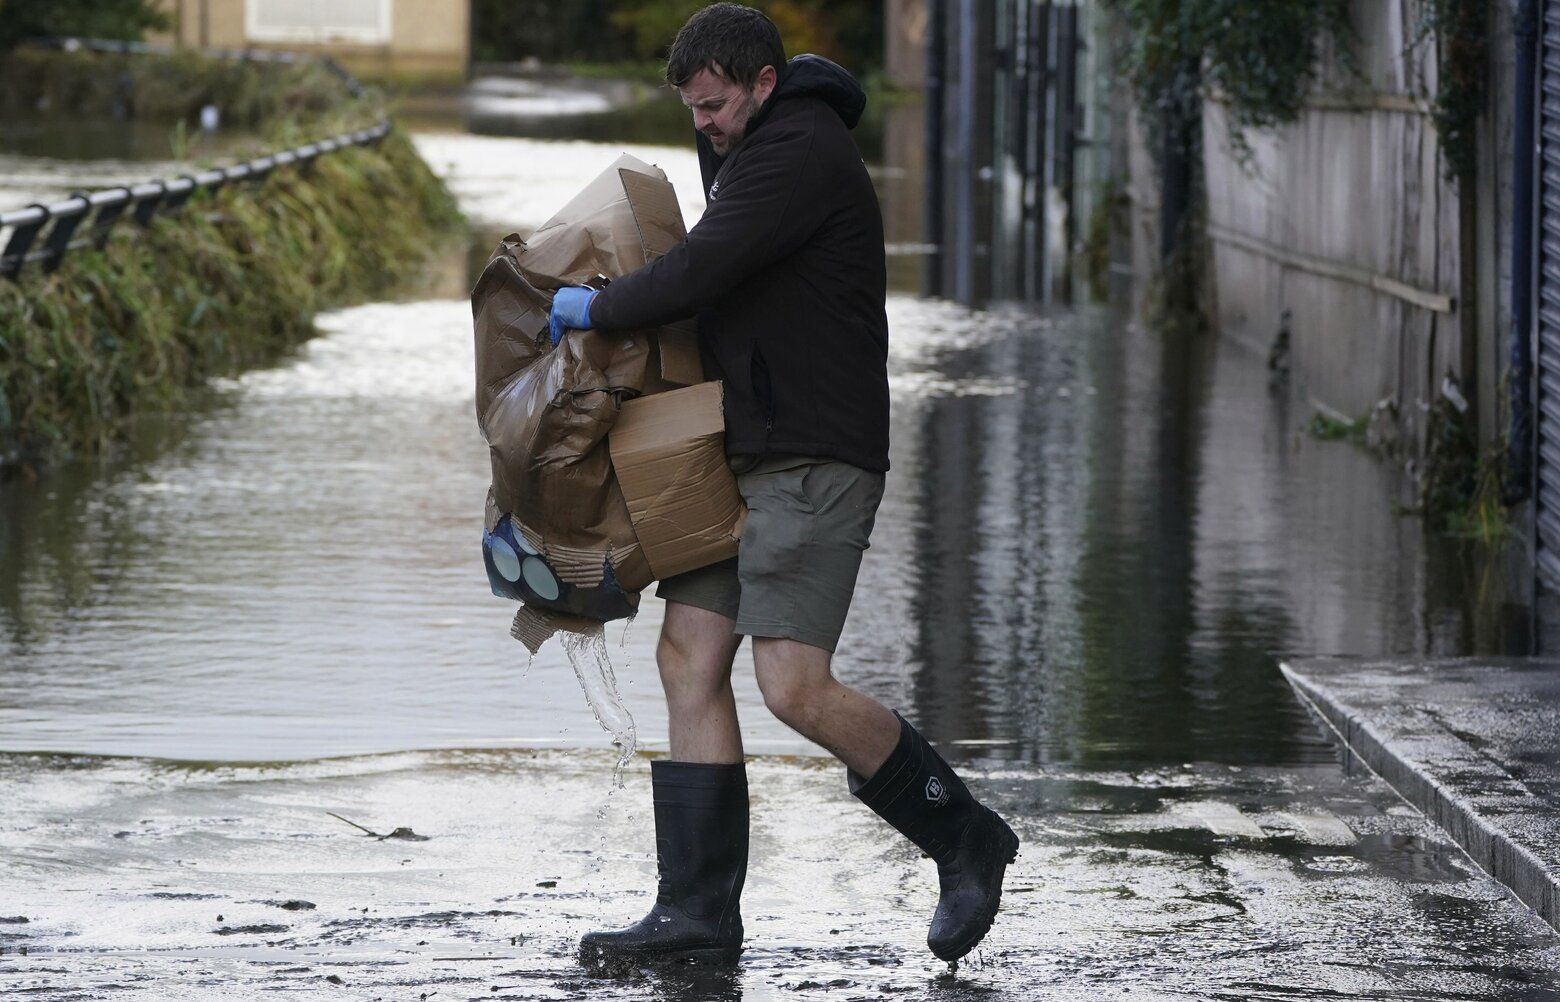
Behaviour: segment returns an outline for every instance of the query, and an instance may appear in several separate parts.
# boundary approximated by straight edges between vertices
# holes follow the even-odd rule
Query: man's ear
[[[765,102],[773,91],[777,81],[777,71],[772,65],[766,65],[759,72],[754,84],[753,95],[759,104]]]

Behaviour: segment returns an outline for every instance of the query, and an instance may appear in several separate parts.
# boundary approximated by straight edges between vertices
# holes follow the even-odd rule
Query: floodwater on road
[[[1554,1000],[1560,960],[1552,935],[1444,843],[1439,832],[1373,780],[1349,780],[1334,769],[1244,768],[1210,764],[1122,770],[985,762],[978,785],[1024,841],[995,928],[953,975],[923,945],[938,886],[933,865],[847,796],[842,771],[820,759],[754,758],[752,855],[742,906],[747,948],[735,972],[587,972],[573,958],[582,932],[634,922],[651,903],[655,882],[648,769],[631,770],[627,788],[609,794],[610,754],[516,750],[419,752],[268,766],[177,766],[143,760],[11,757],[0,764],[8,800],[0,830],[0,996],[38,998],[252,999],[280,992],[345,999],[700,999],[1152,1000]],[[330,811],[385,836],[400,827],[427,840],[368,836],[325,813]]]
[[[533,227],[625,148],[668,169],[691,224],[701,203],[692,148],[454,132],[421,133],[418,147],[458,194],[478,235],[440,260],[406,297],[322,316],[322,335],[276,365],[216,384],[193,411],[143,422],[130,449],[103,462],[64,464],[0,487],[0,988],[42,997],[252,998],[261,990],[330,991],[353,998],[1297,998],[1560,999],[1560,942],[1373,777],[1347,774],[1282,682],[1273,653],[1465,654],[1504,645],[1499,592],[1467,585],[1469,555],[1393,511],[1397,475],[1349,445],[1312,441],[1258,358],[1216,339],[1172,340],[1104,308],[971,311],[897,290],[889,299],[893,469],[836,663],[839,676],[902,711],[964,765],[1026,840],[992,937],[954,976],[923,949],[936,883],[931,867],[845,794],[842,771],[766,714],[742,652],[734,679],[753,776],[755,838],[743,967],[713,980],[647,973],[605,982],[574,965],[571,944],[586,929],[637,918],[655,884],[644,758],[612,789],[612,756],[556,640],[531,659],[506,633],[513,606],[489,595],[479,555],[487,456],[474,424],[469,284],[496,233]],[[662,606],[648,595],[635,621],[608,625],[608,647],[644,750],[666,748],[653,654]],[[899,170],[879,169],[891,231],[916,205]],[[418,838],[372,838],[331,813],[384,835],[405,826]]]

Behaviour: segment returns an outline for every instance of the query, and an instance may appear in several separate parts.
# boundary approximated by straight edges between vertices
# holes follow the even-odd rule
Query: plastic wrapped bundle
[[[626,400],[702,381],[697,344],[690,325],[629,332],[570,331],[553,347],[547,329],[553,291],[564,286],[602,283],[635,270],[684,239],[685,232],[673,189],[660,170],[625,154],[526,240],[511,233],[496,248],[473,292],[479,426],[489,447],[492,474],[483,544],[485,565],[494,594],[522,601],[528,609],[601,621],[628,616],[637,608],[638,592],[655,578],[614,472],[607,439]],[[734,485],[712,483],[709,490],[739,508]]]

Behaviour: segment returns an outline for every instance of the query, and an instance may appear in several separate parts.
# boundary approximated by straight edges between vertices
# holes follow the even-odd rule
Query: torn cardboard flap
[[[655,176],[634,168],[624,167],[619,169],[619,176],[637,228],[640,242],[646,261],[662,256],[686,238],[686,230],[674,189],[664,175]]]
[[[599,622],[587,618],[521,605],[518,609],[511,625],[510,636],[524,644],[530,654],[535,655],[546,641],[558,632],[587,633],[600,628]]]
[[[686,321],[679,324],[664,326],[657,331],[657,360],[660,377],[667,382],[679,386],[690,386],[704,381],[704,372],[698,341],[697,327],[692,321]]]
[[[525,240],[527,255],[519,264],[524,276],[542,289],[584,284],[599,274],[618,276],[632,272],[654,257],[640,241],[641,215],[649,222],[681,230],[673,245],[686,235],[679,209],[674,219],[648,209],[638,213],[629,202],[629,193],[624,186],[627,179],[643,179],[639,197],[658,201],[652,193],[660,186],[673,190],[663,171],[628,154],[624,154]],[[671,204],[676,207],[674,189]]]
[[[612,461],[642,551],[656,577],[662,579],[734,556],[745,511],[724,451],[723,390],[720,382],[707,382],[626,402],[608,438]]]
[[[657,329],[651,337],[652,357],[644,383],[644,394],[649,395],[704,382],[702,359],[698,345],[696,328],[690,326],[668,326]]]

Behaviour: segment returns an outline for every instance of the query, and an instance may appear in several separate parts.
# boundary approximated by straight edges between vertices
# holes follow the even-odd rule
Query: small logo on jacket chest
[[[707,199],[712,200],[717,197],[721,182],[719,178],[718,178],[713,181],[707,193]]]

